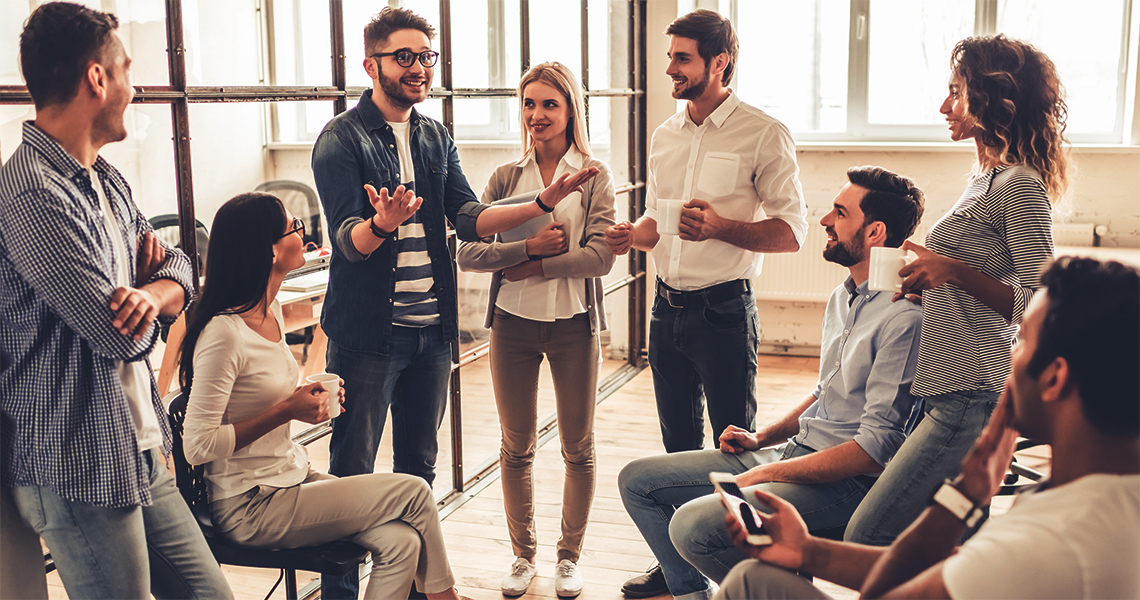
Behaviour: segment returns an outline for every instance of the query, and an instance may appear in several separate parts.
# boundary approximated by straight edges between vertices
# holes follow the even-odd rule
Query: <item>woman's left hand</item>
[[[509,281],[514,282],[536,276],[543,276],[541,260],[529,260],[502,270],[503,277]]]
[[[954,259],[942,256],[924,247],[909,241],[904,241],[902,249],[914,252],[918,257],[906,265],[898,273],[904,278],[901,291],[895,294],[891,301],[895,301],[905,298],[909,294],[919,293],[925,290],[936,288],[954,279],[964,263]]]

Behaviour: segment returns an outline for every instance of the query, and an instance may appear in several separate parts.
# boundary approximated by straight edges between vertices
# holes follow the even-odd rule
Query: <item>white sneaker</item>
[[[517,597],[523,595],[527,590],[530,583],[537,573],[537,567],[524,558],[520,557],[513,562],[510,573],[502,580],[501,589],[503,595],[509,597]]]
[[[581,593],[583,586],[583,581],[576,564],[568,559],[562,559],[556,567],[555,580],[555,591],[557,596],[564,598],[572,598],[577,596]]]

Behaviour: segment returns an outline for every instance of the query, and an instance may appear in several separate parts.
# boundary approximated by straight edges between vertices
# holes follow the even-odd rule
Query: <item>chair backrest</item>
[[[270,193],[280,198],[283,204],[294,216],[303,220],[305,224],[305,235],[303,239],[306,244],[311,242],[320,247],[326,245],[322,220],[319,198],[315,191],[309,186],[301,182],[289,180],[272,180],[258,185],[254,191]]]
[[[184,426],[188,401],[188,396],[184,392],[178,391],[168,405],[168,413],[172,434],[172,455],[178,489],[196,517],[205,524],[209,526],[209,504],[207,488],[203,466],[190,466],[185,457],[183,443]]]
[[[181,240],[179,228],[179,217],[175,214],[162,214],[148,219],[157,237],[171,246],[181,249]],[[209,236],[206,226],[196,219],[195,224],[196,243],[198,256],[198,274],[204,274],[207,257]]]

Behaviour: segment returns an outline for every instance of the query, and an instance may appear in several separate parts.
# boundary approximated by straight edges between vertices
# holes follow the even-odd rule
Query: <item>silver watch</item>
[[[947,510],[956,517],[964,522],[969,529],[974,526],[984,514],[984,510],[952,485],[951,481],[947,479],[934,495],[932,500]]]

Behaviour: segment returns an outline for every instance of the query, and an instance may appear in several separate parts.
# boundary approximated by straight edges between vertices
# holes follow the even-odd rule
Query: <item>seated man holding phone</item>
[[[773,512],[764,518],[772,538],[763,547],[745,543],[740,527],[727,519],[725,524],[753,559],[736,565],[725,581],[718,599],[829,598],[795,570],[859,591],[866,598],[1140,598],[1140,464],[1140,387],[1134,370],[1140,359],[1140,271],[1116,262],[1062,256],[1041,275],[1042,288],[1028,305],[1012,354],[1012,372],[990,422],[962,464],[961,475],[941,486],[920,518],[888,548],[822,540],[809,534],[794,507],[781,499],[756,491]],[[990,520],[960,548],[957,543],[1000,488],[1019,434],[1048,443],[1053,463],[1049,479],[1019,493],[1008,512]]]
[[[829,235],[823,258],[847,267],[851,276],[832,293],[825,312],[818,388],[784,417],[752,433],[743,427],[729,426],[720,436],[720,449],[684,452],[634,460],[623,469],[618,479],[623,502],[660,563],[660,567],[626,583],[621,590],[628,598],[642,598],[669,592],[679,598],[710,598],[714,590],[706,577],[720,582],[734,565],[746,557],[735,548],[725,528],[723,503],[709,479],[710,472],[728,472],[746,492],[758,486],[789,501],[801,511],[810,531],[843,527],[882,469],[904,440],[904,427],[914,401],[910,393],[919,339],[921,309],[908,302],[891,303],[892,293],[868,290],[871,247],[899,247],[913,232],[923,213],[923,194],[910,179],[880,168],[867,166],[848,169],[848,182],[833,201],[833,210],[820,220]],[[762,507],[750,492],[743,496]]]

